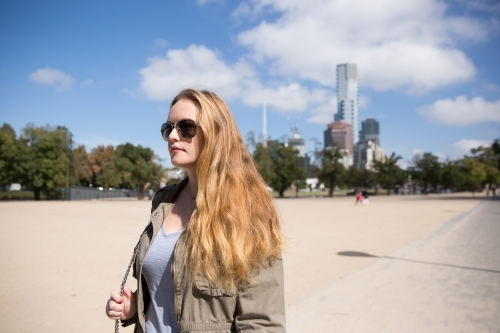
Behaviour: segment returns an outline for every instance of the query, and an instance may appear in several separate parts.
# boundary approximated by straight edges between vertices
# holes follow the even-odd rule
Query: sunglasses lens
[[[197,127],[196,123],[192,120],[188,119],[183,119],[178,122],[176,127],[179,131],[181,136],[187,139],[192,138],[196,135]]]
[[[178,134],[184,138],[188,139],[192,138],[196,135],[197,129],[197,124],[193,120],[189,119],[183,119],[176,123],[175,127],[178,132]],[[161,133],[164,140],[167,141],[174,127],[174,124],[170,122],[162,123],[161,129]]]
[[[173,124],[169,122],[165,123],[163,123],[161,127],[161,132],[162,136],[165,141],[168,141],[168,138],[173,129]]]

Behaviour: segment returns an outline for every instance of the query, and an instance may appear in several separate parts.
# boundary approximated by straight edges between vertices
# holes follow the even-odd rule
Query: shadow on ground
[[[410,262],[422,264],[433,265],[445,267],[450,267],[454,268],[471,270],[488,272],[493,273],[500,273],[500,271],[496,270],[480,268],[471,267],[454,265],[442,263],[438,263],[422,261],[395,257],[389,256],[381,256],[373,255],[368,253],[355,251],[341,251],[336,254],[341,256],[356,257],[361,257],[380,258]]]

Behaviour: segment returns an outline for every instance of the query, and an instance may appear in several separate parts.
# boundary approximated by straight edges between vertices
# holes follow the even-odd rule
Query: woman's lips
[[[171,146],[171,150],[172,154],[174,152],[182,151],[183,150],[178,147],[174,146],[172,148]]]

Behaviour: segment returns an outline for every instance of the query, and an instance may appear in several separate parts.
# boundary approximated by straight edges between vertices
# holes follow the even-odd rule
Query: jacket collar
[[[181,191],[188,182],[190,180],[186,177],[173,187],[167,195],[164,200],[152,214],[151,220],[153,227],[153,237],[155,237],[159,230],[162,226],[165,218],[168,214],[171,208],[177,197]]]
[[[169,203],[174,203],[176,198],[184,187],[189,181],[189,177],[185,177],[187,178],[182,179],[168,194],[164,202]]]

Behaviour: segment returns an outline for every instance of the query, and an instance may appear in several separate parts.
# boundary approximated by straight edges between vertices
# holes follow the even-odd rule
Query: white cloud
[[[222,0],[197,0],[196,3],[200,6],[207,5],[205,4],[216,2],[222,2]]]
[[[318,106],[311,110],[311,116],[307,120],[308,123],[320,124],[325,125],[334,121],[334,115],[337,111],[337,99],[338,98],[334,97],[329,99],[324,103]]]
[[[240,17],[246,13],[250,16],[264,7],[279,14],[277,19],[263,20],[258,26],[240,33],[237,38],[241,44],[250,48],[256,61],[271,60],[271,72],[278,75],[294,76],[333,87],[336,82],[336,65],[340,63],[353,62],[358,64],[360,84],[365,84],[377,90],[403,89],[411,93],[420,93],[470,79],[476,74],[474,66],[464,53],[453,45],[460,39],[484,40],[487,30],[479,23],[471,19],[448,15],[444,2],[436,0],[411,0],[396,2],[390,1],[354,0],[349,1],[335,0],[252,0],[249,4],[255,8],[253,12],[247,5],[238,7],[237,12]]]
[[[459,96],[454,99],[445,99],[436,101],[435,103],[429,106],[424,106],[419,109],[419,113],[425,117],[428,121],[436,123],[441,123],[454,126],[465,126],[488,121],[500,122],[500,100],[493,102],[488,102],[481,96],[469,100],[464,96]]]
[[[495,92],[499,90],[500,90],[500,87],[498,85],[491,83],[486,82],[485,84],[484,82],[484,87],[488,90],[494,92]]]
[[[466,155],[471,155],[470,149],[474,148],[478,148],[480,146],[486,147],[491,145],[491,142],[481,140],[471,139],[461,139],[453,144],[453,146],[451,154],[451,159],[456,159],[463,158],[465,154]]]
[[[33,82],[52,86],[56,86],[56,91],[62,91],[71,89],[75,81],[71,76],[57,69],[46,67],[45,68],[41,68],[29,74],[28,78]]]
[[[233,18],[238,19],[241,17],[247,17],[252,16],[254,15],[254,11],[252,9],[247,3],[243,2],[244,3],[240,3],[233,12],[232,15]]]
[[[154,40],[154,44],[159,47],[162,48],[164,48],[168,46],[169,45],[168,41],[165,40],[160,38],[158,38]]]
[[[85,88],[86,87],[91,85],[92,83],[93,85],[93,80],[91,79],[88,79],[84,80],[81,84],[81,86]]]
[[[280,85],[270,88],[264,88],[258,80],[252,67],[246,62],[241,60],[232,65],[225,63],[216,52],[204,46],[192,45],[185,49],[168,50],[166,57],[156,57],[148,59],[148,66],[139,70],[142,77],[139,89],[149,99],[162,101],[172,99],[182,88],[189,87],[209,89],[219,93],[224,98],[239,98],[248,106],[261,106],[266,101],[268,108],[276,111],[298,113],[304,112],[317,105],[326,101],[328,95],[335,94],[322,89],[310,89],[293,82],[287,85]],[[124,93],[131,93],[127,89]]]
[[[202,45],[192,45],[185,49],[179,49],[169,50],[165,57],[154,57],[148,59],[148,66],[139,70],[139,72],[142,78],[139,89],[149,99],[161,101],[173,98],[182,88],[191,87],[202,89],[209,89],[219,93],[225,98],[233,98],[240,95],[242,85],[248,84],[252,84],[254,72],[245,62],[241,61],[233,65],[227,65],[219,56],[216,52]]]
[[[412,151],[413,155],[421,155],[423,154],[423,150],[419,148],[414,148]]]
[[[369,97],[365,96],[359,96],[358,102],[359,106],[359,109],[363,109],[369,107],[367,106],[371,103],[371,99]]]
[[[313,89],[309,89],[298,84],[294,83],[286,86],[282,86],[272,89],[268,88],[264,89],[255,89],[258,87],[254,87],[245,92],[243,98],[244,103],[251,106],[255,106],[262,105],[265,98],[268,107],[273,108],[278,111],[300,113],[308,110],[311,106],[322,102],[326,100],[328,94],[326,90]]]

